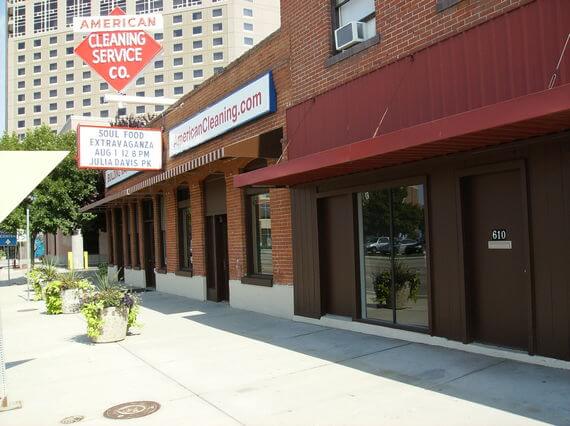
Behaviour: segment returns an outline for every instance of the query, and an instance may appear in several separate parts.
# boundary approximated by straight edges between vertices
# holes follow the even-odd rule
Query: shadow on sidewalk
[[[143,306],[166,315],[193,311],[192,315],[182,316],[188,321],[270,344],[378,376],[537,420],[557,424],[570,424],[570,371],[522,363],[455,350],[312,325],[231,308],[226,304],[196,301],[157,293],[143,298]]]

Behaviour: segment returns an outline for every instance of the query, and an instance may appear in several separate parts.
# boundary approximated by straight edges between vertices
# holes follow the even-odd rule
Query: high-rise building
[[[280,24],[280,0],[8,0],[8,21],[7,130],[23,137],[26,130],[46,123],[55,131],[60,130],[71,115],[96,116],[113,119],[117,115],[160,113],[164,107],[159,105],[129,104],[119,108],[118,104],[105,102],[104,95],[115,93],[111,87],[74,53],[74,49],[86,35],[73,33],[73,18],[77,16],[96,16],[109,14],[117,5],[128,14],[161,13],[164,18],[163,32],[153,34],[164,48],[123,92],[128,95],[146,97],[150,96],[176,98],[198,86],[278,28]]]
[[[5,1],[0,1],[0,135],[3,134],[6,128],[6,122],[7,118],[6,113],[6,100],[7,78],[6,74],[7,66],[6,48],[7,38],[7,5]]]

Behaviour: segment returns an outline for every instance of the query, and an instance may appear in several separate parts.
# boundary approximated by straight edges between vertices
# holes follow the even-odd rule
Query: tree
[[[97,199],[101,182],[100,174],[94,170],[78,169],[76,165],[76,143],[75,132],[69,132],[65,134],[55,134],[45,125],[27,133],[25,137],[21,142],[15,135],[4,135],[0,141],[0,151],[26,150],[24,151],[51,150],[71,151],[70,153],[30,195],[27,200],[19,205],[0,225],[1,230],[14,233],[18,229],[25,229],[26,223],[25,207],[30,207],[30,234],[33,242],[40,232],[54,234],[60,231],[67,235],[71,234],[73,230],[89,226],[96,219],[96,215],[92,213],[79,211],[81,207]],[[17,182],[18,176],[12,176],[11,181]]]

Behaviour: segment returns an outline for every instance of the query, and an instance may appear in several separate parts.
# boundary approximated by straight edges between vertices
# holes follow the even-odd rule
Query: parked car
[[[368,237],[366,245],[366,252],[369,254],[390,254],[390,237]]]
[[[424,250],[424,247],[421,241],[410,239],[402,239],[398,245],[397,250],[399,254],[423,254]]]

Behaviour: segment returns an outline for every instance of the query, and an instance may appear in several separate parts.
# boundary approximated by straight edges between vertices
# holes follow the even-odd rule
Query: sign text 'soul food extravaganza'
[[[276,110],[276,95],[271,72],[268,72],[227,96],[186,120],[174,128],[169,133],[169,157],[174,156],[229,131],[261,116]]]
[[[122,9],[116,8],[107,16],[83,17],[74,17],[74,31],[80,33],[89,33],[74,51],[117,91],[123,90],[161,50],[161,45],[146,31],[162,31],[163,21],[162,15],[126,15]]]
[[[78,164],[79,168],[100,169],[145,170],[158,170],[162,168],[162,143],[161,130],[157,129],[110,127],[88,126],[79,126],[77,131],[78,147]]]

